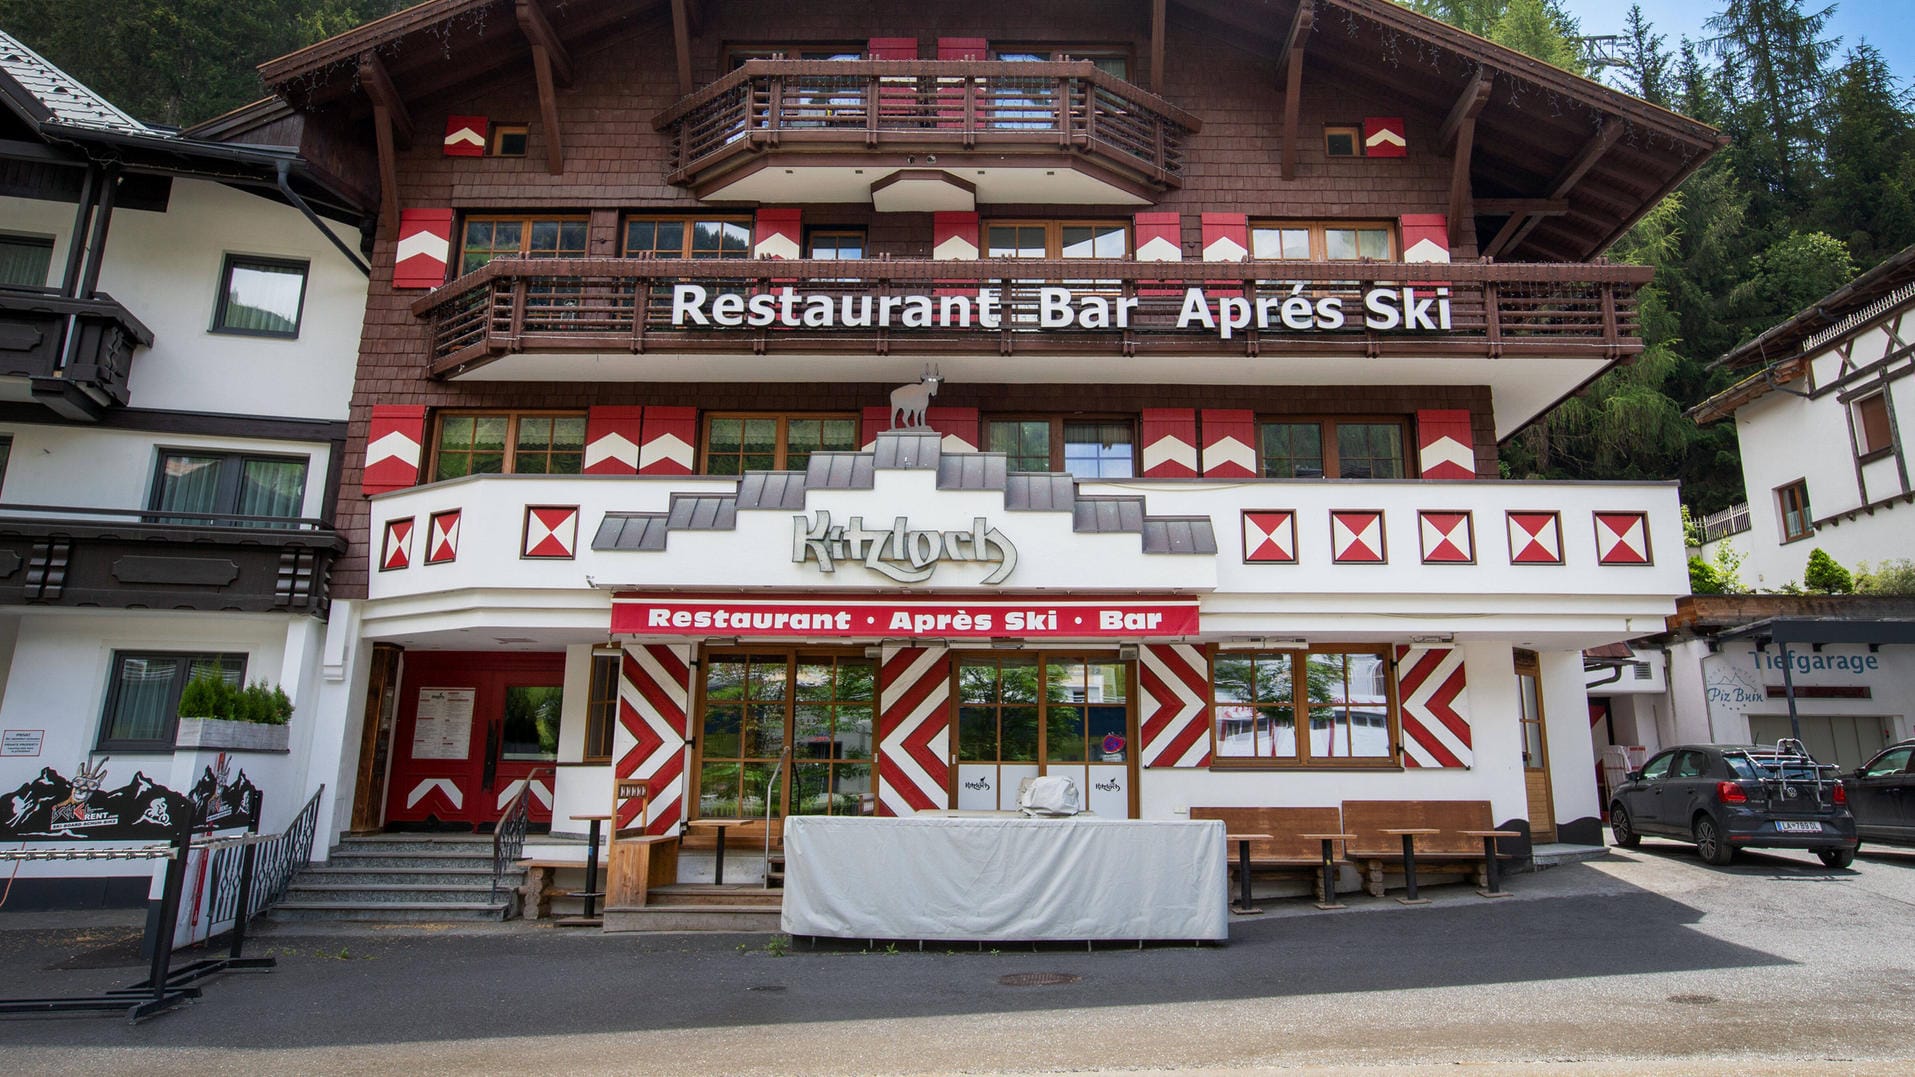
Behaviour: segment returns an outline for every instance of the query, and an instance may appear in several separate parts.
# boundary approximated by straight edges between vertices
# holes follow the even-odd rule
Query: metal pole
[[[1793,689],[1791,666],[1791,657],[1786,642],[1777,642],[1783,672],[1786,703],[1791,727],[1791,736],[1799,742],[1801,738],[1801,733],[1795,695]]]
[[[192,813],[187,813],[187,818],[173,837],[174,856],[167,865],[148,983],[155,1003],[164,1002],[167,992],[177,916],[184,886],[193,827]]]
[[[231,939],[229,957],[236,959],[241,957],[250,911],[250,902],[256,859],[256,843],[248,841],[241,850],[242,859],[239,882],[237,911]],[[259,824],[257,810],[248,830],[249,835],[257,835]]]

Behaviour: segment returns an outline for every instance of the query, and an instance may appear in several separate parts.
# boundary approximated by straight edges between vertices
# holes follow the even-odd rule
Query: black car
[[[1915,845],[1915,774],[1910,771],[1915,761],[1915,741],[1904,741],[1883,750],[1861,767],[1842,778],[1859,835],[1871,841]]]
[[[1812,849],[1827,867],[1844,867],[1852,863],[1858,843],[1855,818],[1849,810],[1847,793],[1830,765],[1816,763],[1804,750],[1786,743],[1781,747],[1702,745],[1677,746],[1658,753],[1616,790],[1610,808],[1610,823],[1616,845],[1634,848],[1645,834],[1694,842],[1699,855],[1711,864],[1727,865],[1739,848]]]

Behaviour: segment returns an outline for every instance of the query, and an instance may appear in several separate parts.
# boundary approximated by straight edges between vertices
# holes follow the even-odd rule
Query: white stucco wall
[[[297,457],[307,461],[304,499],[300,515],[313,519],[321,514],[331,453],[330,442],[184,435],[83,426],[0,422],[0,435],[12,437],[13,443],[4,478],[0,480],[0,514],[12,506],[44,506],[130,509],[147,507],[161,454],[168,449]]]

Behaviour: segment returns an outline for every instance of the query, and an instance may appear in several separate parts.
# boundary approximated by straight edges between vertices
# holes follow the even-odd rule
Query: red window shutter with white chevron
[[[1198,476],[1198,453],[1196,412],[1192,409],[1144,409],[1142,413],[1141,432],[1143,475],[1150,478],[1188,478]]]
[[[1205,410],[1201,413],[1202,447],[1202,473],[1204,477],[1229,478],[1249,478],[1257,475],[1255,414],[1252,410]]]
[[[1419,468],[1423,479],[1468,479],[1477,477],[1471,414],[1468,410],[1420,410],[1416,413]]]
[[[1446,214],[1404,214],[1399,219],[1402,242],[1402,260],[1406,262],[1422,262],[1447,263],[1451,260],[1448,222]]]
[[[913,61],[918,59],[918,40],[914,37],[882,37],[869,39],[866,52],[868,59],[886,61]]]
[[[397,289],[431,289],[445,283],[450,252],[454,211],[450,209],[401,209],[393,274],[393,287]]]
[[[1430,648],[1401,646],[1396,648],[1402,739],[1402,763],[1407,768],[1469,768],[1474,761],[1463,650],[1451,647]]]
[[[697,409],[690,407],[648,407],[643,408],[642,441],[640,445],[638,473],[644,475],[688,475],[693,473],[697,440]]]
[[[368,496],[411,487],[417,484],[423,457],[423,444],[426,410],[423,406],[403,405],[374,405],[369,419],[365,459],[361,480],[362,491]]]
[[[764,208],[756,212],[754,221],[753,256],[758,258],[795,259],[803,257],[801,226],[801,210],[794,208]]]
[[[1138,261],[1182,261],[1181,215],[1173,212],[1144,212],[1134,216],[1134,258]]]
[[[443,156],[483,157],[486,153],[489,118],[484,116],[450,115],[447,119],[443,148]]]
[[[975,408],[954,406],[931,406],[926,410],[925,423],[940,434],[944,439],[952,439],[963,444],[961,449],[956,446],[949,446],[949,450],[960,451],[977,451],[979,446],[980,426],[979,411]]]
[[[588,410],[586,437],[582,474],[638,474],[643,408],[636,406],[595,406]]]
[[[1249,255],[1248,219],[1246,215],[1233,213],[1203,213],[1201,217],[1203,261],[1244,261]]]

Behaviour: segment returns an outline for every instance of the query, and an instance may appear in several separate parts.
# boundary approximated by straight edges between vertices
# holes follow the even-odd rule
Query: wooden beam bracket
[[[572,63],[568,52],[547,18],[539,0],[517,0],[516,9],[517,20],[529,44],[535,49],[542,48],[546,51],[554,82],[560,86],[570,87],[573,82]]]
[[[1471,168],[1476,120],[1489,100],[1493,86],[1493,71],[1480,66],[1457,100],[1439,133],[1439,144],[1452,152],[1452,172],[1447,222],[1451,247],[1458,245],[1464,228],[1473,228],[1474,209],[1472,203]]]
[[[1295,179],[1297,162],[1301,149],[1299,126],[1301,81],[1305,47],[1314,25],[1314,0],[1299,0],[1297,10],[1278,52],[1277,78],[1283,86],[1284,99],[1283,126],[1281,154],[1281,178],[1287,181]]]
[[[390,136],[398,150],[410,149],[413,140],[415,128],[412,118],[382,62],[375,52],[368,50],[358,55],[357,72],[361,84],[376,109],[383,108],[390,122]]]

